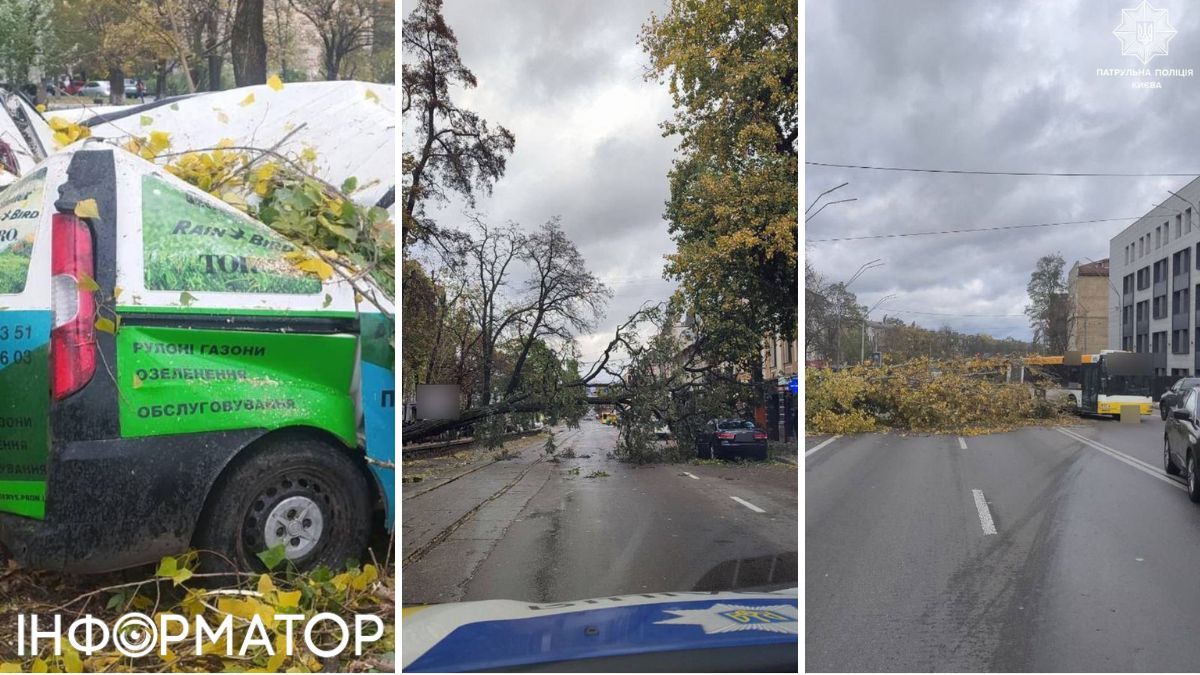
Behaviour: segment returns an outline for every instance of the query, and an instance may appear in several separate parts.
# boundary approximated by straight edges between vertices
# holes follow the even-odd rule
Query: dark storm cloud
[[[516,148],[491,198],[480,198],[476,208],[492,222],[516,221],[530,230],[556,214],[587,260],[590,269],[613,287],[614,296],[595,333],[580,338],[581,353],[591,357],[602,351],[614,328],[644,303],[666,300],[674,285],[661,279],[663,256],[674,249],[661,216],[668,193],[667,177],[676,142],[662,137],[658,125],[673,113],[666,86],[642,79],[647,63],[636,37],[652,11],[662,13],[666,3],[631,0],[612,2],[560,2],[553,0],[510,2],[450,2],[445,5],[445,18],[458,37],[461,58],[479,79],[478,88],[456,94],[461,104],[516,134]],[[462,204],[457,201],[434,213],[444,227],[461,222]]]
[[[1200,137],[1193,131],[1200,106],[1200,78],[1162,78],[1162,90],[1134,90],[1127,79],[1097,76],[1096,69],[1138,67],[1135,58],[1120,55],[1120,41],[1112,35],[1122,8],[1136,6],[1137,1],[1029,3],[850,1],[808,3],[806,14],[806,158],[813,161],[919,167],[1023,171],[1200,172]],[[807,167],[805,205],[825,189],[850,180],[836,195],[860,200],[828,208],[806,226],[806,252],[820,273],[831,279],[847,279],[863,262],[882,257],[887,266],[867,272],[851,287],[868,306],[888,292],[898,295],[872,317],[888,310],[926,326],[952,325],[956,329],[1027,338],[1030,330],[1022,316],[937,316],[895,312],[901,309],[943,314],[1020,315],[1027,300],[1024,288],[1037,257],[1058,250],[1068,263],[1108,257],[1108,240],[1130,222],[911,238],[815,244],[811,240],[832,237],[1140,216],[1189,179],[1062,178],[963,176],[875,172]],[[1200,13],[1190,3],[1159,1],[1153,6],[1167,9],[1177,32],[1168,55],[1153,59],[1149,68],[1200,68]]]

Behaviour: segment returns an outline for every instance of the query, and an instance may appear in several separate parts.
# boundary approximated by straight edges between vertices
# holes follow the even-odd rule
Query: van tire
[[[268,440],[237,459],[218,479],[211,491],[192,542],[201,552],[201,567],[208,572],[232,572],[231,565],[242,571],[261,572],[266,568],[257,554],[270,548],[265,539],[266,519],[286,499],[298,498],[319,508],[319,533],[312,548],[290,561],[298,570],[309,570],[322,565],[338,570],[349,560],[359,560],[367,547],[371,531],[370,487],[361,467],[343,451],[329,443],[315,438],[289,436]]]

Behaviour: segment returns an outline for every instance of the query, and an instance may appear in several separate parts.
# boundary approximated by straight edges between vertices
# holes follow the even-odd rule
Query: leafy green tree
[[[1034,343],[1046,349],[1051,353],[1062,353],[1066,351],[1068,340],[1070,317],[1070,305],[1067,293],[1067,285],[1064,273],[1065,261],[1059,253],[1042,256],[1037,262],[1027,287],[1030,302],[1025,309],[1025,313],[1030,319],[1034,333],[1033,338]]]
[[[665,215],[678,250],[668,257],[667,275],[678,279],[698,318],[723,339],[709,341],[713,361],[757,363],[763,335],[772,334],[790,339],[795,336],[797,320],[797,184],[798,180],[797,17],[794,5],[768,0],[672,0],[665,16],[652,16],[642,29],[641,42],[651,61],[651,77],[668,82],[676,115],[662,126],[666,135],[680,136],[680,155],[669,174],[670,194]]]
[[[54,33],[51,21],[52,6],[42,0],[7,0],[0,3],[0,68],[6,81],[14,85],[24,84],[30,81],[32,69],[38,65],[44,65],[43,61],[53,50]]]

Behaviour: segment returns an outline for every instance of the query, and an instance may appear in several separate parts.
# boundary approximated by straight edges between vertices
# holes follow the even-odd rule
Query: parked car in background
[[[757,427],[754,422],[737,419],[723,419],[708,421],[697,443],[697,456],[701,458],[718,459],[729,457],[743,457],[751,459],[766,460],[768,455],[768,437],[765,431]]]
[[[1191,502],[1200,502],[1200,479],[1197,475],[1197,454],[1200,450],[1200,388],[1194,388],[1176,395],[1179,402],[1171,408],[1165,425],[1163,459],[1165,472],[1172,476],[1182,476],[1187,482],[1187,490]]]
[[[105,81],[95,81],[93,80],[86,83],[83,87],[78,90],[77,94],[86,97],[108,97],[111,93],[111,87],[109,82]]]
[[[1195,387],[1200,386],[1200,378],[1183,378],[1177,381],[1167,390],[1160,396],[1159,401],[1160,415],[1163,420],[1166,420],[1171,409],[1181,401],[1183,394]]]

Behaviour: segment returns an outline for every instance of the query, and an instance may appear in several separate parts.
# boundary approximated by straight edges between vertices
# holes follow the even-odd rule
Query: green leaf
[[[257,556],[269,570],[273,570],[281,564],[286,558],[284,544],[281,542],[267,550],[257,554]]]
[[[341,187],[341,191],[345,193],[351,193],[356,189],[357,185],[357,178],[353,176],[350,176],[343,182]]]
[[[149,116],[145,115],[140,115],[140,126],[148,126],[153,123],[153,119]]]
[[[124,605],[126,598],[125,593],[118,591],[112,595],[106,604],[106,609],[115,610],[119,607]]]
[[[178,586],[193,575],[192,571],[186,567],[179,567],[177,558],[170,556],[162,558],[156,572],[156,576],[172,579],[174,586]]]
[[[188,307],[192,305],[196,300],[195,296],[185,291],[180,294],[179,302],[181,306]]]

